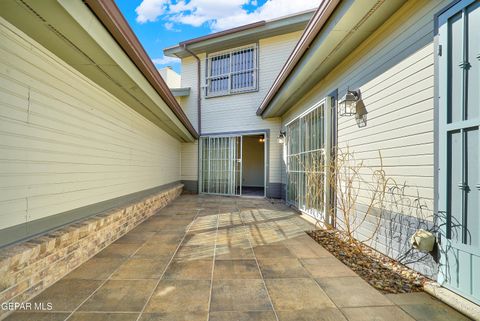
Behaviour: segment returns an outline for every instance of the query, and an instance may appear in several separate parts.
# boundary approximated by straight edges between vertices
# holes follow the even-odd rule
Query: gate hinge
[[[466,190],[468,186],[467,185],[465,182],[460,182],[459,184],[458,182],[458,187],[462,190]]]

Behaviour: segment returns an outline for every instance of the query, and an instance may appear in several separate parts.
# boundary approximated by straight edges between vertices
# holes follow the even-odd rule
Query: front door
[[[200,162],[201,166],[200,173],[200,193],[227,195],[240,195],[241,191],[241,184],[242,138],[241,136],[209,136],[200,138]]]
[[[438,60],[439,130],[439,196],[438,211],[441,224],[441,263],[439,277],[439,283],[480,304],[480,151],[480,2],[473,0],[460,1],[438,17],[438,33],[439,39],[437,51]]]

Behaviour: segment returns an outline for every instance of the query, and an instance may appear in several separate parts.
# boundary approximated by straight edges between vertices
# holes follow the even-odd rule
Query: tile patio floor
[[[17,312],[6,320],[51,321],[63,320],[76,321],[155,321],[194,321],[198,320],[241,321],[256,320],[260,321],[383,320],[467,320],[462,315],[424,293],[397,295],[383,295],[374,289],[303,232],[313,227],[281,203],[272,203],[264,199],[255,199],[184,195],[94,257],[35,298],[33,302],[52,302],[54,312],[42,313]]]

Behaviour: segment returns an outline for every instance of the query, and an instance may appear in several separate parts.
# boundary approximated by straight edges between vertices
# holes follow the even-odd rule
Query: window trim
[[[205,98],[210,98],[228,96],[240,94],[247,93],[255,92],[259,90],[259,47],[257,42],[252,44],[246,45],[212,53],[206,55],[205,64],[205,78],[204,83],[205,93],[204,91]],[[231,57],[233,53],[244,50],[247,49],[254,49],[254,67],[250,69],[246,70],[231,72],[231,61],[232,63]],[[228,54],[230,58],[229,71],[228,73],[211,76],[210,73],[210,63],[211,59],[220,56],[225,55]],[[253,71],[254,82],[254,86],[246,88],[236,89],[232,91],[231,86],[231,80],[232,75],[243,73],[249,71]],[[209,91],[209,80],[213,78],[221,77],[223,76],[227,76],[228,82],[228,89],[225,91],[217,92],[217,93]]]

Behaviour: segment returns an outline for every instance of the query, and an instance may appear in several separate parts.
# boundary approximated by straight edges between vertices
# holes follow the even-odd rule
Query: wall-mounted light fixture
[[[259,137],[259,143],[264,143],[265,142],[265,138],[261,137],[260,139]]]
[[[347,90],[346,94],[339,100],[339,112],[340,116],[351,116],[356,114],[357,112],[357,103],[360,99],[360,95],[359,91],[355,91]]]
[[[279,141],[277,142],[281,144],[285,143],[286,132],[284,131],[280,131],[280,133],[277,139]]]

